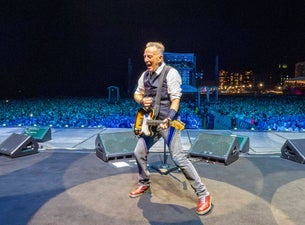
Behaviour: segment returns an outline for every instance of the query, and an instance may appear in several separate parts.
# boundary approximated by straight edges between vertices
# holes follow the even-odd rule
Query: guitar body
[[[154,113],[152,109],[148,109],[140,108],[137,113],[136,116],[134,126],[134,131],[135,135],[140,136],[144,135],[145,136],[153,136],[155,133],[157,126],[163,122],[162,120],[154,120]],[[183,130],[185,126],[185,125],[182,121],[178,120],[174,120],[168,124],[178,130]]]
[[[153,110],[152,109],[148,109],[140,108],[137,113],[135,119],[134,127],[134,131],[135,135],[140,136],[140,135],[151,136],[154,134],[152,128],[152,126],[149,126],[147,122],[148,120],[152,120],[154,116]]]

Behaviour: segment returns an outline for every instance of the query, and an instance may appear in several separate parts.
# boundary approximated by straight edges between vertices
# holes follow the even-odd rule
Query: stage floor
[[[10,225],[64,225],[68,224],[83,225],[120,225],[124,224],[137,225],[151,224],[156,225],[167,225],[171,224],[188,225],[192,224],[217,225],[229,224],[240,225],[264,225],[289,224],[294,225],[303,224],[305,220],[305,205],[303,201],[305,194],[305,169],[304,164],[297,163],[280,157],[280,150],[285,141],[290,138],[297,139],[305,138],[303,133],[247,132],[215,131],[208,131],[217,133],[230,132],[236,134],[249,136],[250,140],[249,154],[243,154],[238,160],[227,166],[221,163],[215,163],[196,158],[190,158],[194,164],[212,196],[213,200],[213,211],[206,216],[198,216],[195,212],[197,200],[191,188],[181,173],[176,171],[166,175],[162,175],[151,169],[152,179],[151,191],[134,200],[127,196],[136,184],[137,174],[137,167],[133,158],[116,160],[104,162],[95,155],[94,146],[94,140],[100,132],[115,132],[123,130],[111,129],[52,129],[52,140],[40,144],[39,153],[16,158],[0,155],[0,218],[1,224]],[[183,135],[183,144],[186,151],[191,146],[197,135],[206,130],[184,130]],[[150,166],[163,160],[163,143],[159,142],[149,157]],[[4,140],[12,133],[22,133],[22,128],[1,128],[0,133],[0,142]]]

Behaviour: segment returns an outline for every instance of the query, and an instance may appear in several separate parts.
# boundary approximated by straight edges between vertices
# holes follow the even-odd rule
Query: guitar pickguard
[[[137,113],[136,115],[134,127],[134,131],[135,135],[140,136],[140,135],[151,136],[153,135],[151,128],[152,127],[147,124],[147,121],[152,119],[154,114],[152,109],[148,109],[140,108]]]

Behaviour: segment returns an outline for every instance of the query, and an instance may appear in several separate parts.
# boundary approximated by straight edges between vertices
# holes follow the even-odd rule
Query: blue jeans
[[[147,157],[150,149],[162,136],[165,141],[169,149],[170,155],[173,161],[177,167],[181,170],[185,177],[188,181],[198,197],[205,195],[207,191],[205,186],[202,182],[200,177],[197,172],[195,168],[186,155],[183,151],[181,140],[181,131],[177,130],[173,127],[167,128],[169,129],[159,131],[155,136],[145,137],[147,136],[140,137],[137,143],[134,153],[138,167],[139,172],[138,181],[139,185],[150,185],[150,174],[148,168],[147,161]]]

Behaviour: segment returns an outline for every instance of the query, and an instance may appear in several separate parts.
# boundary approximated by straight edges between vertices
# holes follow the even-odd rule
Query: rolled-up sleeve
[[[174,99],[180,99],[182,95],[182,91],[181,87],[182,81],[181,77],[179,73],[175,68],[171,68],[169,72],[168,73],[167,78],[168,92],[170,96],[171,101]]]
[[[136,90],[135,89],[135,94],[143,94],[143,95],[145,94],[144,81],[144,76],[145,72],[143,73],[142,74],[138,80],[138,84]]]

